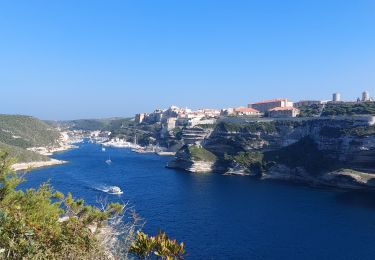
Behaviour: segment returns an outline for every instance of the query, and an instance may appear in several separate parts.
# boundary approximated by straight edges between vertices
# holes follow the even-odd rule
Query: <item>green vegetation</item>
[[[50,146],[55,145],[60,135],[58,131],[50,125],[35,118],[29,116],[13,115],[0,115],[0,151],[6,152],[17,159],[20,162],[44,161],[49,160],[49,158],[34,152],[25,149],[31,147]]]
[[[234,161],[240,165],[246,167],[250,167],[256,165],[261,165],[263,161],[263,154],[260,152],[239,152],[239,153],[233,156],[232,156],[225,154],[224,159]]]
[[[212,153],[204,148],[200,146],[194,145],[192,145],[188,147],[188,149],[190,156],[193,160],[199,161],[203,161],[212,162],[216,161],[216,156]]]
[[[105,130],[112,131],[110,130],[121,128],[123,125],[132,124],[134,123],[131,118],[105,118],[103,119],[82,119],[66,121],[48,121],[48,124],[52,125],[56,127],[57,126],[64,128],[67,128],[73,130],[82,130],[86,131]]]
[[[299,108],[300,110],[300,115],[299,113],[298,117],[315,117],[319,116],[322,109],[323,105],[313,104],[311,105],[306,105]]]
[[[199,127],[203,129],[214,129],[216,126],[216,124],[199,124],[195,126],[198,127]]]
[[[322,116],[334,116],[355,115],[364,115],[368,114],[375,115],[375,102],[363,102],[359,103],[345,103],[331,104],[327,104],[322,114]]]
[[[179,243],[175,240],[169,239],[167,235],[163,232],[159,232],[157,236],[153,237],[149,237],[149,236],[142,232],[137,232],[137,236],[135,241],[130,249],[130,252],[138,256],[142,259],[149,259],[160,258],[169,260],[170,259],[184,259],[185,251],[184,247],[184,243]]]
[[[172,132],[174,135],[175,136],[181,135],[182,133],[182,128],[178,127],[175,127],[172,131]]]
[[[109,204],[106,209],[102,211],[96,208],[90,206],[86,206],[82,200],[74,200],[71,194],[65,196],[59,192],[55,192],[49,184],[43,184],[37,189],[29,189],[25,191],[17,190],[18,185],[24,181],[24,179],[10,170],[10,165],[14,162],[8,158],[7,153],[0,156],[0,232],[0,247],[2,250],[2,257],[10,259],[74,259],[88,259],[88,256],[104,256],[104,250],[98,240],[95,232],[91,232],[89,228],[92,225],[99,227],[105,223],[109,218],[121,213],[123,207],[118,204]],[[66,217],[62,222],[61,217]]]
[[[315,174],[323,170],[331,168],[335,166],[334,162],[326,157],[322,151],[320,151],[314,141],[310,137],[305,137],[298,142],[291,145],[275,151],[265,152],[264,155],[264,159],[267,165],[271,165],[275,163],[282,164],[286,165],[293,168],[296,167],[302,167],[306,169],[309,173]]]
[[[264,169],[264,163],[263,159],[264,157],[263,153],[259,152],[240,152],[233,156],[226,154],[224,156],[224,160],[227,161],[232,161],[236,163],[241,166],[251,170],[251,171],[261,173]]]
[[[89,131],[100,130],[104,129],[108,124],[109,122],[106,120],[92,119],[84,119],[80,120],[76,120],[69,122],[73,124],[71,128],[71,129],[76,130],[85,130]]]
[[[303,125],[307,124],[307,121],[301,120],[281,120],[279,121],[274,121],[275,125],[275,128],[279,130],[278,128],[283,127],[293,127],[293,128],[305,126]]]
[[[334,138],[338,138],[345,134],[345,129],[336,127],[325,126],[321,128],[319,134],[323,137]]]
[[[219,123],[217,127],[223,131],[230,132],[250,132],[265,131],[263,132],[271,133],[276,131],[276,125],[274,121],[271,121],[267,122],[261,122],[241,123],[235,123],[223,122]]]
[[[112,119],[78,119],[80,120],[75,120],[63,122],[71,129],[74,130],[84,130],[88,131],[101,130],[105,129],[110,124],[111,120]]]
[[[18,147],[5,144],[0,142],[0,151],[8,153],[11,157],[17,158],[18,163],[19,162],[24,162],[43,161],[48,161],[49,157],[42,155],[39,154],[35,152],[29,151],[25,149]]]
[[[124,223],[124,215],[125,209],[123,205],[116,203],[102,203],[100,208],[86,205],[82,199],[75,200],[71,194],[65,195],[56,191],[47,183],[42,184],[38,189],[19,190],[17,186],[25,180],[20,175],[10,170],[10,168],[14,161],[5,153],[1,153],[0,158],[0,259],[126,259],[130,256],[139,259],[153,259],[151,254],[159,259],[183,259],[184,251],[184,243],[179,244],[174,240],[170,240],[165,233],[161,233],[155,237],[150,237],[140,232],[136,235],[135,230],[138,220],[134,213],[129,223]]]
[[[227,161],[232,161],[239,164],[239,165],[255,171],[261,172],[265,170],[269,167],[276,164],[283,164],[292,168],[299,167],[303,167],[309,172],[314,174],[331,167],[334,166],[333,161],[325,157],[323,153],[319,150],[313,140],[307,137],[296,143],[278,150],[261,153],[262,152],[240,152],[235,155],[225,155],[224,158]]]
[[[29,116],[11,115],[0,115],[0,142],[10,145],[19,147],[24,148],[40,146],[46,146],[55,144],[59,136],[59,132],[47,124],[38,119]]]
[[[351,128],[344,128],[332,127],[324,126],[320,131],[320,135],[325,137],[332,138],[338,138],[344,135],[350,135],[354,136],[361,137],[372,135],[375,135],[375,126],[358,126]]]
[[[239,123],[232,123],[226,122],[222,122],[217,125],[217,128],[223,131],[230,132],[236,132],[240,131],[243,127],[243,125]]]
[[[357,126],[357,127],[349,129],[346,132],[351,135],[355,136],[362,137],[370,135],[375,135],[375,126]]]

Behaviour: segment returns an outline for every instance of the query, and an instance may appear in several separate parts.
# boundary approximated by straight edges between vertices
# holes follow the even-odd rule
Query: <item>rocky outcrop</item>
[[[171,168],[175,168],[197,173],[202,173],[209,172],[218,171],[221,169],[217,169],[216,166],[217,159],[215,155],[208,151],[204,148],[202,146],[198,145],[187,144],[176,153],[174,160],[168,163],[167,167]]]
[[[32,170],[32,169],[44,167],[58,165],[63,164],[68,162],[65,161],[53,159],[51,159],[47,161],[38,161],[26,163],[17,163],[12,165],[12,169],[15,171],[28,170]]]
[[[169,162],[167,166],[168,168],[172,168],[184,170],[189,172],[198,173],[203,173],[214,172],[215,170],[215,166],[213,162],[203,161],[196,161],[192,160],[186,161],[176,160],[172,160],[174,161]]]

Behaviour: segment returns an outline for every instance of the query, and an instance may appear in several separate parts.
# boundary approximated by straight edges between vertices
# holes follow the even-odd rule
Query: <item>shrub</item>
[[[256,165],[262,164],[263,160],[263,154],[260,152],[239,152],[239,153],[233,156],[231,156],[226,154],[224,157],[225,160],[230,160],[235,162],[242,166],[246,167],[250,167]]]
[[[319,104],[314,104],[310,105],[305,105],[299,108],[300,110],[300,114],[297,116],[300,117],[315,117],[319,116],[323,107],[323,105]]]
[[[86,205],[82,199],[75,200],[71,194],[65,195],[56,191],[47,183],[42,184],[38,189],[17,190],[18,185],[25,181],[21,175],[11,170],[11,165],[15,162],[5,153],[0,153],[0,259],[7,259],[126,259],[135,236],[135,229],[139,220],[135,213],[131,214],[132,219],[128,224],[123,221],[125,206],[117,203],[102,203],[100,208]],[[161,239],[160,245],[165,242],[169,251],[157,250],[161,258],[165,259],[175,252],[182,252],[184,246],[178,247],[172,241],[168,240],[164,234]]]
[[[177,259],[179,260],[184,259],[185,252],[184,243],[179,243],[175,240],[170,239],[164,232],[160,232],[154,237],[150,237],[144,233],[139,231],[135,240],[130,249],[130,253],[132,253],[141,259],[154,259],[154,257],[164,259]]]

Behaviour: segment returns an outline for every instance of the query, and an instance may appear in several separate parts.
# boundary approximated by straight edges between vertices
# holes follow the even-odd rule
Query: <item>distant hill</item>
[[[103,119],[82,119],[66,121],[47,121],[48,124],[57,127],[66,128],[72,130],[81,130],[90,131],[101,130],[105,130],[112,131],[110,130],[121,128],[122,125],[127,125],[131,122],[131,118],[105,118]]]
[[[54,127],[36,118],[28,116],[18,115],[6,115],[0,114],[0,150],[8,152],[12,157],[16,157],[19,162],[44,161],[50,159],[46,156],[43,156],[37,153],[26,150],[26,148],[32,147],[51,146],[56,144],[60,134]]]
[[[25,148],[33,147],[42,146],[54,145],[59,137],[59,133],[56,129],[44,122],[36,118],[28,116],[18,115],[0,115],[0,142],[10,145]]]

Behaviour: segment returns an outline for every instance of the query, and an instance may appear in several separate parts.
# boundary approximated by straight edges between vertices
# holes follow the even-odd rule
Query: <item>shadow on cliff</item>
[[[356,207],[363,208],[370,208],[375,209],[375,191],[348,191],[341,193],[337,194],[336,199],[338,203],[341,203]]]

